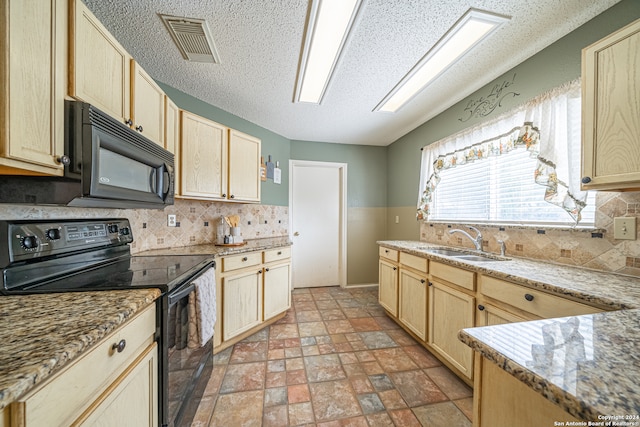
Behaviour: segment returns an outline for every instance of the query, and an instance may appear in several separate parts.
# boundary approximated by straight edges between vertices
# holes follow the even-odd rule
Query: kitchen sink
[[[471,253],[467,251],[454,249],[433,247],[426,246],[422,246],[417,248],[428,253],[446,256],[455,258],[460,260],[471,261],[505,261],[510,259],[508,258],[501,257],[491,254],[487,254]]]

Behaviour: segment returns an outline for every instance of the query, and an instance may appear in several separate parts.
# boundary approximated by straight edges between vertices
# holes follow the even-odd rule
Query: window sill
[[[563,225],[541,224],[517,224],[505,223],[459,222],[437,221],[425,221],[424,223],[430,226],[439,225],[444,225],[450,228],[455,227],[472,226],[497,229],[501,231],[509,229],[530,230],[535,230],[540,234],[544,234],[545,231],[564,231],[580,233],[599,233],[604,234],[607,230],[593,226],[575,226]]]

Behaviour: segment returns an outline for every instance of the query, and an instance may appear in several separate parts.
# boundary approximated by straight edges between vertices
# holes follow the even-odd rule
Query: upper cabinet
[[[126,122],[130,120],[131,57],[127,52],[88,9],[81,0],[70,0],[72,4],[70,10],[69,56],[70,60],[69,71],[69,93],[72,97],[82,100],[91,104],[117,119]]]
[[[89,103],[141,133],[146,137],[164,147],[164,92],[117,41],[80,0],[72,0],[69,40],[70,53],[69,78],[69,95],[75,98]]]
[[[180,151],[179,143],[180,139],[180,111],[176,104],[167,96],[165,94],[164,101],[165,110],[164,121],[165,129],[164,133],[165,149],[174,154],[174,181],[175,195],[178,196],[180,195]]]
[[[582,50],[583,124],[582,189],[611,190],[640,190],[640,71],[640,19]]]
[[[180,155],[181,185],[181,195],[184,197],[200,199],[223,199],[227,197],[227,161],[228,129],[224,126],[186,111],[181,111],[181,151]]]
[[[63,165],[57,161],[64,153],[64,99],[66,91],[66,72],[67,0],[5,0],[0,3],[0,174],[63,175]]]
[[[229,173],[228,186],[228,198],[232,200],[239,200],[251,202],[259,202],[261,197],[260,163],[261,149],[261,140],[230,128],[229,133],[229,152],[228,169]]]
[[[181,111],[181,135],[180,166],[181,196],[185,198],[247,202],[259,202],[261,195],[261,184],[259,172],[262,140],[234,130],[186,111]]]

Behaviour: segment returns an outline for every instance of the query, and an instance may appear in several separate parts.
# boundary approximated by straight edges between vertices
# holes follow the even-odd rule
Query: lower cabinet
[[[256,251],[222,257],[219,264],[220,270],[216,277],[218,319],[214,336],[214,353],[232,345],[284,316],[291,305],[291,247],[282,247],[261,251]]]
[[[530,427],[564,425],[584,425],[578,420],[531,388],[496,365],[478,354],[476,354],[476,369],[477,373],[474,386],[474,410],[473,423],[474,427]],[[574,424],[569,424],[569,422],[577,422]]]
[[[156,328],[156,311],[153,303],[107,337],[100,343],[61,371],[9,406],[10,412],[10,426],[17,427],[66,425],[81,426],[99,426],[150,427],[158,425],[158,374],[157,345],[154,339]],[[122,350],[118,352],[118,343]]]
[[[473,296],[449,286],[434,279],[429,284],[429,304],[428,317],[429,327],[428,342],[431,347],[452,364],[468,379],[472,379],[473,369],[473,350],[458,339],[457,334],[462,329],[475,326],[474,321],[474,310],[475,300]]]
[[[488,326],[512,323],[528,320],[524,317],[517,315],[488,303],[481,300],[477,307],[478,311],[477,312],[476,321],[477,326]]]
[[[383,260],[379,260],[379,304],[394,316],[398,316],[398,268],[396,264]]]
[[[399,312],[398,317],[401,322],[422,340],[427,340],[427,280],[426,275],[416,273],[401,267],[399,275]]]

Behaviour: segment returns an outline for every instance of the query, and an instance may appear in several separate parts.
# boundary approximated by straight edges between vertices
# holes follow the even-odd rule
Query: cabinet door
[[[262,296],[260,291],[262,279],[262,270],[257,269],[222,278],[223,308],[223,312],[222,317],[223,341],[230,339],[255,326],[262,322],[262,312],[261,308]]]
[[[474,314],[475,297],[433,280],[429,286],[429,343],[431,347],[455,366],[462,374],[471,380],[473,369],[473,350],[458,340],[457,335],[460,329],[474,327]]]
[[[221,125],[185,111],[181,111],[181,196],[203,199],[215,199],[226,198],[227,178],[227,141],[228,129]]]
[[[496,307],[490,304],[482,303],[478,305],[476,326],[488,326],[512,323],[528,320],[530,320],[512,313]]]
[[[70,8],[71,14],[69,44],[70,48],[69,81],[69,92],[70,96],[92,104],[106,113],[124,122],[130,120],[130,67],[131,57],[124,49],[80,0],[69,0],[73,3]]]
[[[157,344],[155,343],[132,364],[98,399],[92,407],[75,422],[73,426],[93,426],[100,427],[119,426],[154,427],[158,425],[158,373]]]
[[[583,188],[605,190],[628,189],[640,189],[640,145],[637,138],[640,133],[640,75],[638,71],[640,64],[640,19],[628,26],[584,49],[582,53],[583,117]]]
[[[381,260],[379,262],[379,302],[388,312],[397,317],[398,313],[398,267],[391,263]]]
[[[0,144],[0,173],[21,173],[17,169],[43,174],[63,175],[63,167],[55,160],[64,153],[64,98],[66,90],[66,53],[67,9],[66,0],[8,0],[0,3],[0,36],[1,40],[0,53],[4,59],[0,61]]]
[[[427,281],[425,276],[400,268],[399,273],[399,320],[425,342],[427,338],[426,332],[427,328]]]
[[[165,109],[165,95],[163,91],[143,68],[132,59],[131,64],[132,76],[131,81],[132,85],[131,90],[132,103],[131,107],[132,127],[146,137],[155,142],[160,146],[165,147],[165,129],[164,125]]]
[[[180,195],[180,169],[179,128],[179,109],[173,101],[166,95],[164,96],[165,104],[165,133],[164,137],[165,145],[165,149],[174,154],[174,172],[175,176],[174,181],[174,188],[176,196]]]
[[[272,266],[266,266],[264,270],[264,290],[263,294],[264,302],[264,320],[267,320],[286,311],[290,306],[290,263]]]
[[[261,195],[260,165],[261,147],[261,140],[259,139],[231,129],[229,133],[229,186],[228,198],[232,200],[259,202]]]

